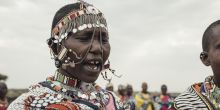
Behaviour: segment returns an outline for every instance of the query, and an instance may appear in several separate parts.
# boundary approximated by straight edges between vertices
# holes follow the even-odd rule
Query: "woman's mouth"
[[[95,72],[96,73],[101,71],[102,63],[102,61],[98,59],[93,59],[91,60],[87,60],[89,61],[85,62],[85,66],[88,68],[86,69],[92,72]]]

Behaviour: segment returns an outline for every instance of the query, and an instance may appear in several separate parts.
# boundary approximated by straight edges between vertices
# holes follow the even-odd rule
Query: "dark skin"
[[[133,94],[133,89],[131,85],[127,85],[126,90],[127,88],[127,94],[128,96],[132,96]]]
[[[148,86],[146,82],[142,83],[142,93],[147,93]]]
[[[118,90],[119,95],[124,96],[126,96],[126,89],[124,88],[125,89]]]
[[[211,38],[208,52],[202,52],[201,54],[201,58],[200,56],[202,63],[203,61],[203,64],[207,66],[211,66],[214,76],[214,81],[217,86],[220,87],[220,26],[215,26],[217,27],[213,28],[213,37]]]
[[[162,95],[167,95],[167,86],[166,85],[162,85],[161,87],[161,91]]]
[[[106,90],[111,91],[113,92],[114,90],[113,86],[109,86],[111,87],[107,87]]]
[[[99,75],[102,70],[102,67],[104,63],[108,59],[110,52],[110,48],[109,39],[107,31],[103,28],[96,28],[94,31],[94,28],[90,28],[92,29],[86,29],[75,34],[70,34],[66,40],[64,42],[64,46],[65,44],[66,48],[71,49],[77,53],[77,55],[82,57],[81,59],[77,59],[75,56],[71,55],[67,56],[74,60],[74,62],[78,62],[82,61],[81,63],[77,64],[76,64],[74,68],[69,66],[68,66],[65,68],[61,67],[59,70],[61,73],[67,76],[79,79],[80,80],[88,83],[92,83],[96,81]],[[88,62],[93,61],[97,61],[101,62],[100,63],[97,70],[94,70],[88,67]],[[88,54],[85,53],[88,51]],[[93,36],[94,34],[94,38]],[[91,48],[90,46],[91,44]]]

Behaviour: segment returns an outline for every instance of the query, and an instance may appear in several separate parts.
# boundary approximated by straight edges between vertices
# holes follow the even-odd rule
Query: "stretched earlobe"
[[[204,65],[209,66],[210,66],[210,62],[208,57],[208,53],[204,51],[202,53],[201,51],[200,58],[201,62],[202,61]]]

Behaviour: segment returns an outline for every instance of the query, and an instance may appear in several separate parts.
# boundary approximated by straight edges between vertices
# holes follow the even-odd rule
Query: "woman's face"
[[[77,59],[76,56],[72,55],[68,56],[72,59],[77,63],[77,62],[82,61],[82,62],[78,64],[76,64],[74,68],[70,67],[68,67],[64,70],[71,74],[71,76],[88,83],[95,82],[98,77],[102,69],[104,63],[105,63],[109,56],[110,52],[110,48],[109,39],[107,31],[103,28],[96,28],[94,31],[94,28],[89,28],[91,29],[86,29],[82,31],[72,34],[65,40],[64,44],[66,47],[66,48],[70,49],[75,52],[76,52],[77,55],[82,57],[81,59]],[[90,46],[91,44],[91,48]]]

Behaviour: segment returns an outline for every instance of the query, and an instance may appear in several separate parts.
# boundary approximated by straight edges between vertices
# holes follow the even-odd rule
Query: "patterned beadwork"
[[[79,31],[81,31],[85,29],[94,27],[95,28],[101,27],[106,29],[107,31],[107,24],[105,19],[102,13],[98,9],[93,6],[89,4],[84,2],[80,2],[81,7],[84,7],[77,10],[75,10],[71,12],[59,21],[55,27],[53,29],[51,34],[52,36],[55,40],[52,42],[57,43],[58,43],[62,41],[62,40],[67,38],[67,33],[71,32],[75,33]]]

